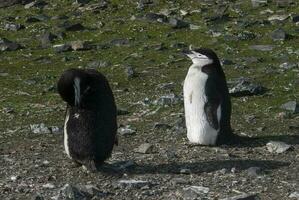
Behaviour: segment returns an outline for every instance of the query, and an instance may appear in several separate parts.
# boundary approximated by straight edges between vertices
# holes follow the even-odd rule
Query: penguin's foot
[[[94,173],[98,171],[96,164],[94,160],[86,160],[83,164],[82,166],[84,170],[86,170],[92,173]]]

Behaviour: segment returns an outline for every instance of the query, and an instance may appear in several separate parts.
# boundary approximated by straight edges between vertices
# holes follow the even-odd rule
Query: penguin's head
[[[84,70],[78,69],[67,69],[61,76],[59,80],[57,85],[58,87],[58,91],[63,100],[67,102],[70,106],[81,107],[82,105],[83,98],[87,96],[91,91],[91,77]]]
[[[189,50],[184,50],[184,52],[183,53],[189,57],[192,60],[193,64],[194,64],[201,67],[212,64],[220,64],[219,60],[216,54],[213,50],[205,48],[191,49],[191,46]]]

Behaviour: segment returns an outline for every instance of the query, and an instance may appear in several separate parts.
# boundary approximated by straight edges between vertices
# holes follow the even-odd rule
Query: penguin
[[[233,143],[235,141],[235,137],[232,131],[230,122],[231,114],[231,103],[225,75],[223,71],[218,57],[214,51],[206,48],[202,48],[191,50],[191,46],[190,49],[183,52],[192,60],[192,64],[189,69],[184,81],[183,90],[184,99],[185,119],[186,123],[188,140],[192,143],[204,145],[217,145]]]
[[[114,146],[117,142],[116,131],[117,133],[117,111],[113,93],[105,76],[95,70],[89,69],[76,69],[72,68],[63,72],[57,84],[57,90],[62,99],[67,103],[64,126],[64,146],[67,156],[76,163],[86,168],[91,172],[95,172],[104,161],[109,158]]]

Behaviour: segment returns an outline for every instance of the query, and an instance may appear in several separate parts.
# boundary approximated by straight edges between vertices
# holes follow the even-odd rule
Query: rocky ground
[[[299,107],[298,103],[299,87],[299,2],[295,0],[236,0],[232,1],[218,0],[189,1],[177,0],[160,1],[156,0],[123,1],[53,0],[46,1],[0,0],[0,192],[0,199],[58,199],[249,199],[299,199]],[[69,67],[94,68],[106,75],[112,87],[118,107],[119,146],[115,148],[111,157],[98,173],[92,174],[72,164],[63,151],[63,126],[65,105],[56,93],[56,82],[62,72]],[[183,116],[182,83],[191,62],[180,53],[189,46],[214,48],[220,58],[229,84],[233,107],[232,125],[236,134],[248,137],[243,144],[232,146],[208,147],[191,145],[187,142]]]

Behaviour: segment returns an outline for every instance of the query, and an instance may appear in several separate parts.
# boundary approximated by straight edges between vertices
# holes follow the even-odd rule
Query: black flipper
[[[209,121],[210,126],[217,130],[218,130],[220,126],[219,123],[217,115],[217,110],[220,104],[220,98],[215,98],[211,99],[208,99],[208,102],[205,104],[204,109],[205,113],[207,117],[208,123]]]

